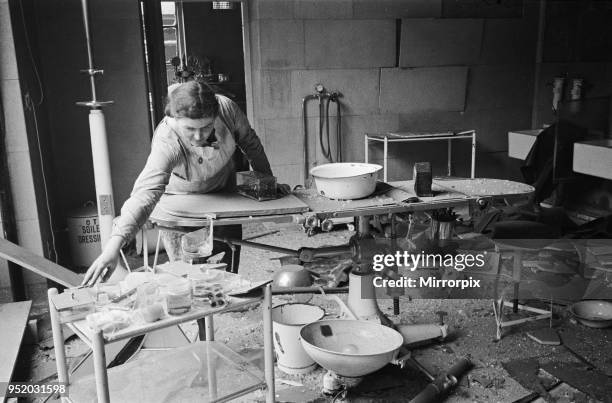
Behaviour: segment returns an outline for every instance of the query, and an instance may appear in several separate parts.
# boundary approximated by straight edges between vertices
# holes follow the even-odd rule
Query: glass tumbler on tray
[[[183,235],[181,239],[182,259],[184,262],[192,264],[199,264],[206,263],[206,258],[212,254],[214,244],[213,241],[213,220],[209,218],[208,221],[208,225],[198,230]]]

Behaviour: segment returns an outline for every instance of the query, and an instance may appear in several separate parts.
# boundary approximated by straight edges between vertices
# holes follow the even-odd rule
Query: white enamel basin
[[[360,377],[378,370],[382,368],[396,357],[399,349],[405,343],[402,335],[393,329],[373,322],[354,320],[322,320],[307,325],[302,328],[300,334],[303,348],[312,359],[324,368],[344,377]]]
[[[573,164],[573,170],[576,172],[608,179],[612,179],[612,139],[604,139],[600,140],[595,140],[579,142],[574,143]]]
[[[331,163],[318,166],[311,169],[310,173],[314,178],[318,193],[328,198],[346,200],[363,198],[372,194],[375,190],[378,173],[383,167],[377,164],[359,163],[349,162],[351,163]]]

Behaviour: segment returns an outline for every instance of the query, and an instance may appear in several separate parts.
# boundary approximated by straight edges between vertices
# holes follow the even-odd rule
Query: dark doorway
[[[169,85],[182,80],[184,75],[191,74],[208,83],[217,92],[229,97],[247,113],[246,97],[245,68],[241,3],[235,2],[141,0],[142,7],[145,44],[152,118],[155,124],[159,122],[163,116],[163,103]]]

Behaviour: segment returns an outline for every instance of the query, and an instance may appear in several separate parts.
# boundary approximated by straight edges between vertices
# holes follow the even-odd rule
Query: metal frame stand
[[[102,107],[113,104],[113,101],[101,101],[97,100],[95,81],[95,75],[103,75],[103,70],[94,68],[90,31],[89,27],[88,0],[81,0],[88,58],[88,69],[80,71],[89,75],[90,86],[92,95],[92,101],[76,102],[77,105],[90,108],[89,121],[96,196],[100,227],[101,245],[103,249],[111,235],[114,215],[114,204],[111,173],[105,120]]]
[[[214,371],[206,371],[209,375],[208,381],[211,386],[209,390],[211,401],[227,401],[265,387],[265,398],[267,403],[273,403],[275,399],[275,387],[272,320],[272,295],[271,284],[263,286],[263,296],[238,304],[238,308],[257,303],[262,303],[264,350],[264,382],[235,392],[226,396],[218,397],[216,388],[211,385],[216,385],[216,375]],[[68,322],[67,326],[73,330],[93,351],[94,370],[97,398],[100,403],[110,403],[109,380],[106,365],[106,356],[105,345],[117,341],[112,339],[105,338],[101,330],[89,333],[83,332],[79,325]],[[61,319],[52,299],[58,292],[55,287],[48,290],[49,307],[59,382],[69,385],[70,381],[66,361],[65,346]],[[231,311],[233,306],[229,305],[226,309],[211,313],[186,314],[184,318],[173,320],[171,324],[160,324],[156,326],[135,329],[129,337],[169,327],[173,325],[191,320],[198,320],[199,330],[199,336],[207,341],[214,341],[214,328],[213,315]],[[74,401],[68,396],[62,396],[61,401],[66,402]],[[215,368],[208,362],[209,369]]]
[[[471,139],[471,163],[470,170],[472,179],[475,178],[476,142],[476,130],[471,130],[452,134],[438,133],[434,134],[402,133],[370,134],[366,133],[364,137],[365,147],[364,153],[365,163],[369,163],[369,141],[383,142],[383,181],[387,182],[388,178],[388,151],[389,143],[447,140],[447,175],[452,177],[452,141],[460,139]]]
[[[521,278],[521,274],[524,249],[517,247],[511,248],[512,253],[513,267],[512,277],[514,294],[512,303],[509,301],[505,301],[503,292],[498,296],[497,294],[502,265],[502,255],[504,251],[500,246],[496,244],[497,262],[497,273],[495,289],[495,297],[493,301],[493,307],[496,324],[496,340],[499,341],[503,336],[503,329],[509,327],[519,325],[523,323],[546,319],[552,319],[552,305],[550,311],[521,304],[518,303],[519,286]],[[503,311],[504,307],[512,307],[513,312],[516,313],[520,310],[537,314],[524,318],[506,321],[503,318]]]

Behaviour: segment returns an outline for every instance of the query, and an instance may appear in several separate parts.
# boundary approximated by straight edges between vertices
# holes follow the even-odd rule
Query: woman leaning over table
[[[115,219],[112,234],[100,256],[95,260],[86,273],[83,284],[94,284],[102,275],[107,276],[115,270],[121,249],[136,233],[146,221],[164,192],[174,194],[205,193],[234,190],[236,170],[246,168],[236,166],[244,153],[254,171],[272,175],[270,165],[260,141],[245,115],[234,102],[226,97],[214,93],[206,84],[195,81],[173,85],[169,89],[164,119],[158,125],[154,134],[150,153],[144,168],[136,180],[130,197],[122,206],[120,216]],[[185,232],[162,230],[164,245],[171,260],[181,259],[180,236]],[[239,259],[239,246],[233,254],[227,245],[215,242],[213,253],[226,252],[223,260],[233,271],[237,270]],[[241,225],[218,227],[223,236],[229,238],[242,238]],[[279,185],[279,191],[283,194],[290,193],[289,185]]]

